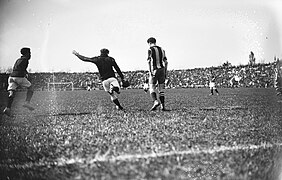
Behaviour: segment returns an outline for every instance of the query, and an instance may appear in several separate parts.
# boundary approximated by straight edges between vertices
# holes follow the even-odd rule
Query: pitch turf
[[[170,89],[166,91],[167,112],[158,111],[152,112],[148,111],[152,105],[149,95],[140,90],[123,90],[119,97],[121,104],[125,107],[125,111],[117,111],[107,95],[104,91],[40,92],[35,92],[33,99],[36,110],[31,112],[21,107],[25,97],[25,92],[18,92],[11,117],[1,115],[0,122],[0,179],[160,179],[230,179],[279,180],[282,167],[281,147],[282,143],[282,104],[277,101],[274,89],[253,89],[219,89],[221,96],[208,96],[209,89]],[[1,101],[1,108],[4,109],[5,97],[2,92]]]

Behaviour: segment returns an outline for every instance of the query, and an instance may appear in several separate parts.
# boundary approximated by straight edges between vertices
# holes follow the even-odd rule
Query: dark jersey
[[[123,80],[124,77],[119,67],[115,61],[115,59],[111,57],[107,56],[97,56],[92,58],[91,57],[91,62],[95,64],[96,64],[97,67],[100,75],[100,77],[102,81],[112,77],[115,77],[115,73],[113,69],[113,67],[114,67],[116,71]]]
[[[23,56],[22,56],[18,59],[17,60],[14,65],[13,70],[10,76],[13,77],[25,77],[27,73],[28,73],[26,69],[27,69],[29,63],[28,59],[29,60],[27,57]]]
[[[153,70],[163,68],[164,66],[164,61],[168,61],[167,60],[165,53],[165,52],[161,47],[157,46],[153,46],[149,48],[148,53],[148,61],[152,61],[151,65]]]

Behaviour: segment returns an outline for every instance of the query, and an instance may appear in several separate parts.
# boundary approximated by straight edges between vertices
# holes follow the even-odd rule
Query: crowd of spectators
[[[240,87],[259,87],[257,88],[273,87],[274,69],[275,63],[268,63],[266,64],[245,65],[237,66],[224,66],[204,68],[198,68],[182,70],[168,70],[168,79],[170,82],[167,86],[167,88],[184,88],[207,87],[209,83],[209,79],[212,74],[216,76],[217,82],[217,86],[223,88],[230,87],[230,79],[235,76],[241,77]],[[32,83],[37,90],[48,90],[48,83],[54,82],[59,83],[72,82],[74,89],[86,89],[90,85],[92,89],[100,89],[102,88],[98,73],[96,72],[92,73],[88,72],[82,73],[75,73],[58,72],[54,73],[30,73],[28,78]],[[123,72],[126,79],[127,79],[131,82],[131,86],[128,88],[142,88],[145,81],[148,77],[148,71],[142,71],[131,71]],[[4,74],[2,73],[0,77],[1,86],[0,89],[5,89],[7,85],[8,74]]]

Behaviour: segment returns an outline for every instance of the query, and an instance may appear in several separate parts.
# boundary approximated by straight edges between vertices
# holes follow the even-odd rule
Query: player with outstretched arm
[[[91,58],[80,55],[79,53],[74,50],[73,53],[76,56],[82,61],[94,63],[97,67],[98,69],[104,90],[109,93],[110,96],[112,101],[116,106],[117,110],[123,110],[123,108],[120,103],[117,96],[116,97],[115,92],[120,95],[120,86],[118,81],[115,76],[115,73],[113,69],[114,68],[120,77],[122,81],[122,84],[126,84],[127,81],[124,80],[124,78],[123,74],[120,69],[115,60],[113,57],[108,56],[109,52],[109,50],[104,48],[100,50],[100,56],[96,56]]]

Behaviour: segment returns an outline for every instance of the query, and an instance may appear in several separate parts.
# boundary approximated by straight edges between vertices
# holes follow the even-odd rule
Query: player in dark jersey
[[[120,95],[120,86],[115,76],[115,73],[113,69],[114,68],[120,77],[123,83],[124,81],[124,77],[122,72],[121,71],[114,58],[113,58],[109,56],[108,57],[109,51],[108,49],[101,49],[100,52],[101,52],[100,56],[93,57],[91,58],[80,55],[78,52],[74,51],[73,50],[73,54],[83,61],[88,62],[94,63],[97,66],[100,76],[104,90],[109,93],[110,96],[112,101],[116,106],[117,109],[122,110],[123,108],[120,103],[117,97],[114,93],[115,92]]]
[[[165,107],[165,98],[164,93],[165,85],[165,81],[167,73],[167,64],[168,66],[167,58],[165,54],[165,52],[161,47],[156,45],[156,39],[152,37],[147,40],[147,42],[149,46],[148,55],[147,62],[148,60],[149,70],[149,90],[152,100],[153,98],[154,103],[151,109],[149,110],[153,111],[157,109],[157,107],[161,105],[161,110],[166,110]],[[159,94],[159,97],[160,103],[157,98],[157,93]],[[157,88],[157,83],[158,85],[158,91]]]
[[[19,86],[28,88],[27,89],[26,100],[22,107],[24,107],[30,110],[34,110],[35,109],[31,106],[30,101],[33,95],[33,87],[31,83],[27,80],[28,73],[26,69],[27,69],[31,55],[30,48],[25,47],[20,50],[20,52],[22,56],[18,59],[16,61],[14,65],[13,70],[8,79],[8,87],[7,89],[9,94],[8,97],[8,101],[7,106],[3,111],[3,113],[9,116],[11,115],[11,108],[15,95],[16,90]]]

